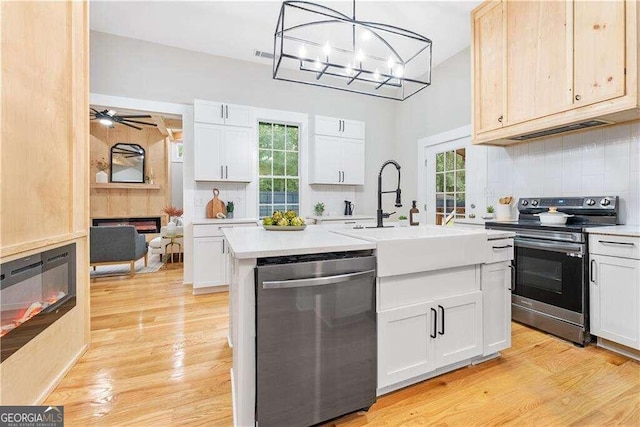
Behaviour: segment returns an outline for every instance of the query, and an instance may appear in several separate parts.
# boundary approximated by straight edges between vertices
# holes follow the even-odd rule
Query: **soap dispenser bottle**
[[[410,224],[411,226],[415,226],[419,225],[419,222],[418,221],[414,221],[414,215],[417,215],[419,212],[418,208],[416,206],[417,201],[413,200],[415,201],[412,201],[412,208],[411,208],[409,213],[410,215]]]

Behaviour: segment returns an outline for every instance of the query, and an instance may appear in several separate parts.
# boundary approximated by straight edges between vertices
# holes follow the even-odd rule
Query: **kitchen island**
[[[256,391],[256,362],[255,271],[259,259],[268,257],[373,250],[377,252],[376,296],[378,356],[377,395],[382,394],[466,365],[494,357],[499,350],[510,346],[510,261],[513,257],[512,233],[481,230],[455,230],[432,226],[376,230],[332,230],[311,226],[302,232],[266,231],[261,228],[223,230],[231,258],[230,309],[229,343],[233,348],[233,367],[231,371],[234,424],[240,426],[255,425]],[[441,250],[419,253],[432,246]]]

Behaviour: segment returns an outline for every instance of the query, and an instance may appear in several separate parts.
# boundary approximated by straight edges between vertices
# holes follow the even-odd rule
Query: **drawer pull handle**
[[[597,284],[595,278],[594,280],[594,275],[596,266],[596,262],[595,260],[591,260],[590,279],[591,282],[595,284]]]
[[[431,338],[436,338],[437,336],[437,332],[436,328],[437,322],[437,316],[438,318],[437,312],[432,306],[430,309],[433,313],[434,314],[433,319],[433,332],[429,334]]]
[[[357,222],[355,221],[346,221],[345,224],[354,224]]]
[[[604,244],[618,245],[627,246],[635,246],[635,244],[630,242],[621,242],[609,241],[599,240],[599,243]]]
[[[492,246],[492,247],[494,250],[499,249],[504,249],[511,248],[514,246],[512,245],[505,245],[503,246]]]

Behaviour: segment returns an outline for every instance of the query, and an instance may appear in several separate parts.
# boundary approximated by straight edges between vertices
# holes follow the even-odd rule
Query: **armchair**
[[[130,264],[130,274],[135,276],[135,262],[143,256],[147,267],[147,254],[148,250],[146,240],[144,235],[138,233],[134,226],[91,226],[89,236],[90,244],[90,265],[94,268],[100,265],[106,265],[128,263]]]

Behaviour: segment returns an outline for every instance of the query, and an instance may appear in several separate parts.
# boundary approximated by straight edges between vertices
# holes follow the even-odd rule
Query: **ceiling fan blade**
[[[145,125],[154,126],[158,126],[154,123],[150,123],[133,120],[125,119],[123,119],[122,122],[136,123]]]
[[[94,108],[90,108],[90,110],[97,114],[98,112],[99,111]]]
[[[119,123],[124,125],[130,127],[134,128],[138,130],[142,130],[142,128],[137,126],[132,125],[122,121],[120,122]]]
[[[152,118],[152,116],[150,115],[118,115],[118,117],[125,118]]]

